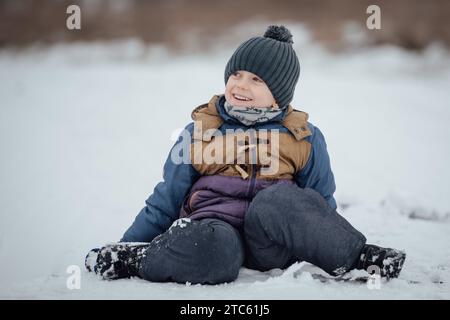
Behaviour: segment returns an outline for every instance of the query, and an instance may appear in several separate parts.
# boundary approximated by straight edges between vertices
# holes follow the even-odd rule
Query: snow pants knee
[[[296,261],[305,261],[313,264],[332,274],[338,274],[348,271],[354,266],[367,239],[347,221],[328,205],[324,198],[317,192],[312,189],[279,184],[265,189],[259,192],[252,201],[246,214],[244,227],[246,250],[246,265],[250,268],[264,271],[274,268],[284,268]]]
[[[176,220],[169,230],[155,238],[150,245],[141,261],[140,276],[148,281],[161,282],[171,281],[182,283],[218,284],[235,280],[244,261],[244,253],[243,242],[239,233],[233,226],[221,220],[208,218],[200,220],[193,220],[184,218]]]

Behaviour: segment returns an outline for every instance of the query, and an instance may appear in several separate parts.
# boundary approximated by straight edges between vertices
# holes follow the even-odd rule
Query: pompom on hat
[[[292,46],[293,42],[291,33],[285,26],[270,25],[262,37],[254,37],[241,44],[232,55],[225,68],[225,82],[226,84],[230,75],[237,71],[242,70],[254,73],[266,83],[280,108],[283,109],[287,107],[292,100],[294,95],[295,87],[298,81],[300,73],[300,66],[298,58]]]

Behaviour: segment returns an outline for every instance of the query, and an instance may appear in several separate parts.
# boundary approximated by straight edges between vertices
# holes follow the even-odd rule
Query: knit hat
[[[266,83],[280,108],[282,109],[287,107],[293,98],[295,87],[299,77],[300,71],[300,65],[296,54],[292,46],[293,42],[292,35],[288,29],[283,26],[269,26],[266,31],[263,37],[254,37],[241,44],[236,50],[228,62],[225,69],[225,82],[226,84],[230,75],[239,70],[242,70],[254,73]]]

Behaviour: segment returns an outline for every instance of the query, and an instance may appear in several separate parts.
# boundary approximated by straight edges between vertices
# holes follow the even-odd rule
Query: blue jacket
[[[153,192],[146,201],[146,206],[140,211],[135,220],[122,237],[121,242],[149,242],[158,235],[166,231],[179,216],[181,207],[184,199],[200,175],[190,163],[173,163],[170,155],[175,150],[183,157],[183,145],[192,141],[185,141],[185,135],[181,135],[173,146],[165,163],[163,173],[163,180],[156,185]],[[306,165],[295,177],[296,184],[302,188],[311,188],[320,193],[328,203],[331,208],[336,209],[337,205],[333,195],[336,189],[325,139],[319,128],[308,122],[308,126],[312,134],[305,138],[311,145],[311,151]],[[232,118],[224,111],[222,106],[218,102],[217,109],[224,122],[220,130],[244,128],[239,122]],[[281,132],[289,131],[279,122],[285,116],[281,114],[279,119],[275,119],[270,123],[256,125],[254,129],[277,129]],[[189,134],[191,140],[195,124],[191,121],[185,128]]]

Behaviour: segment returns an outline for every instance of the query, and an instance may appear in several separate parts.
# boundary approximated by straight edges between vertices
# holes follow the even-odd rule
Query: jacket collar
[[[222,107],[224,99],[224,95],[214,95],[208,103],[199,106],[193,110],[191,116],[194,121],[202,121],[202,128],[203,132],[209,129],[218,129],[224,122],[237,124],[239,123],[225,112]],[[295,110],[290,104],[283,113],[278,117],[272,120],[272,122],[277,121],[277,120],[293,134],[296,140],[300,140],[312,134],[307,123],[309,116],[306,112]]]

